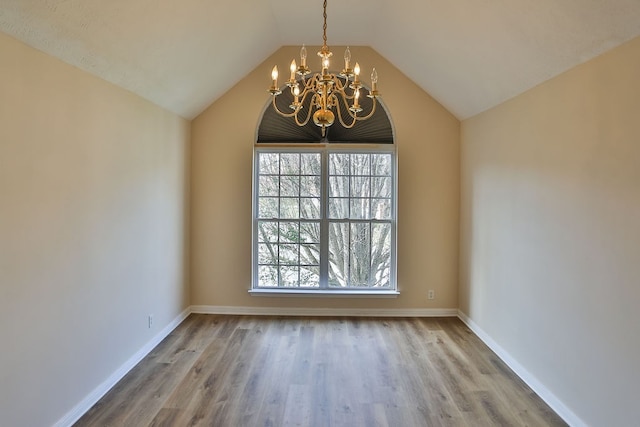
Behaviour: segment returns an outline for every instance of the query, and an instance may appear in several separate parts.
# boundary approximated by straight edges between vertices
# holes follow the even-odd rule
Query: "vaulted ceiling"
[[[0,0],[0,30],[38,49],[133,92],[186,118],[195,117],[282,45],[319,45],[322,41],[322,0],[285,1],[278,0]],[[465,119],[500,103],[572,67],[640,35],[640,0],[328,0],[328,45],[370,45],[460,119]]]

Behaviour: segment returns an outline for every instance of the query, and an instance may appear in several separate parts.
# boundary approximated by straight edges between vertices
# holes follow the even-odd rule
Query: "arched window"
[[[396,273],[396,196],[397,180],[396,153],[391,122],[384,107],[379,104],[374,116],[348,130],[337,121],[327,129],[326,137],[322,139],[321,129],[312,122],[301,128],[291,119],[280,116],[268,105],[259,124],[254,153],[253,241],[253,280],[251,293],[332,293],[397,294]],[[285,108],[290,102],[284,92],[277,100]]]

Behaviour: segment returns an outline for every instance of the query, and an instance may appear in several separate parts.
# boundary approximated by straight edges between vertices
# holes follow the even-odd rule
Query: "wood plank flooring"
[[[457,318],[368,319],[364,318],[311,318],[191,315],[121,381],[77,422],[75,426],[168,426],[265,427],[288,426],[320,427],[511,426],[565,426],[563,421]]]

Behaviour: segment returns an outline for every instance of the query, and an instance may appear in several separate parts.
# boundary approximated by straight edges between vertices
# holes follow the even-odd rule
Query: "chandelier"
[[[376,109],[376,100],[379,96],[377,88],[378,76],[374,67],[371,74],[371,88],[367,97],[372,99],[371,111],[365,115],[358,115],[364,111],[359,102],[361,94],[360,67],[357,61],[351,69],[351,53],[348,46],[344,54],[345,68],[337,75],[329,72],[329,58],[333,55],[327,44],[326,30],[327,26],[327,0],[323,2],[323,45],[317,54],[321,59],[321,72],[309,76],[311,72],[306,63],[307,55],[307,48],[303,45],[300,52],[300,67],[297,66],[295,59],[291,61],[290,69],[291,73],[286,85],[289,89],[293,98],[293,103],[289,106],[293,112],[283,112],[276,106],[276,97],[282,93],[278,85],[278,69],[276,64],[272,71],[272,85],[269,90],[273,99],[273,107],[278,114],[284,117],[293,118],[298,126],[305,126],[312,117],[315,124],[322,128],[322,137],[326,136],[326,128],[332,125],[335,121],[334,106],[340,123],[346,128],[351,128],[359,121],[363,121],[372,117]],[[310,96],[309,110],[305,112],[303,106]],[[348,113],[348,117],[343,117],[344,112]]]

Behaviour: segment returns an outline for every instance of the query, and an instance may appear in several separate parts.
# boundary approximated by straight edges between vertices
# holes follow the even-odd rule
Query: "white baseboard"
[[[588,427],[586,423],[582,420],[525,368],[518,362],[483,330],[470,318],[462,311],[458,311],[458,317],[507,365],[546,403],[566,422],[573,427]]]
[[[55,424],[54,427],[64,427],[71,426],[78,420],[114,386],[119,381],[148,354],[191,313],[190,308],[188,308],[181,313],[168,325],[157,334],[142,348],[137,352],[101,384],[96,388]]]
[[[337,316],[360,317],[455,317],[459,314],[457,309],[368,309],[346,308],[299,308],[277,307],[254,307],[220,306],[195,305],[191,307],[191,313],[206,314],[245,315],[254,315],[261,316],[265,315],[278,316]]]

